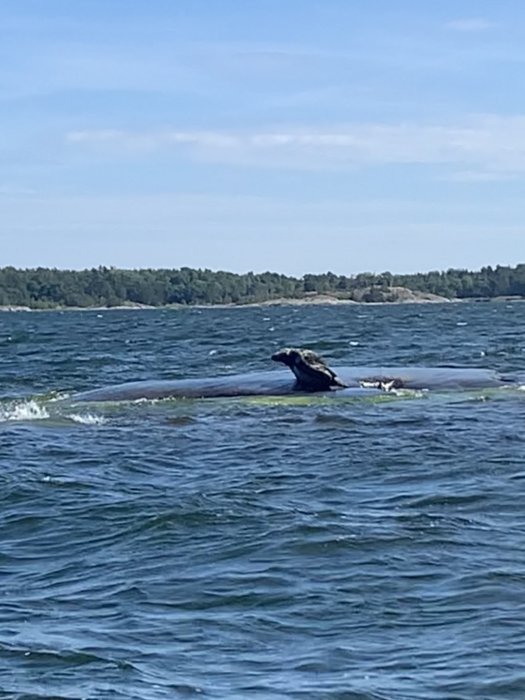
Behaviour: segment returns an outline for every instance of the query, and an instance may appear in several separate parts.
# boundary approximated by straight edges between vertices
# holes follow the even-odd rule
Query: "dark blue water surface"
[[[61,399],[74,392],[126,381],[206,376],[272,368],[269,355],[282,345],[304,345],[319,351],[333,364],[484,366],[505,372],[525,369],[525,303],[488,303],[393,306],[291,307],[167,310],[8,313],[0,314],[0,697],[15,700],[53,699],[308,698],[335,700],[479,700],[525,698],[525,393],[517,388],[340,399],[311,396],[152,401],[75,405]]]

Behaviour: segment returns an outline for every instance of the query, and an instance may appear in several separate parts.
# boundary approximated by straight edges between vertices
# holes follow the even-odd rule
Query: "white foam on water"
[[[51,403],[62,401],[66,399],[70,398],[71,394],[67,392],[58,392],[53,395],[45,399]]]
[[[17,401],[10,401],[0,405],[0,423],[13,422],[30,422],[50,419],[51,415],[46,407],[34,400],[21,400]],[[83,425],[98,425],[108,422],[105,417],[91,413],[74,413],[68,415],[58,414],[60,418],[64,418]],[[52,416],[56,416],[54,410]]]
[[[15,421],[31,421],[48,419],[49,415],[48,411],[34,400],[27,400],[29,401],[13,402],[4,406],[0,406],[0,422]]]
[[[85,414],[70,414],[69,417],[73,422],[85,425],[100,425],[105,423],[108,421],[105,417],[90,413]]]

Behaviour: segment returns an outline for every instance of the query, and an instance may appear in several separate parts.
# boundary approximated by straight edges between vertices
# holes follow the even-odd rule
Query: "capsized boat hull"
[[[129,401],[143,399],[189,398],[205,398],[247,396],[285,396],[299,393],[294,379],[289,370],[275,370],[199,378],[168,380],[140,381],[108,386],[76,394],[72,398],[76,401]],[[492,370],[471,368],[376,367],[346,367],[332,368],[349,388],[326,392],[326,395],[337,397],[371,395],[380,391],[372,387],[362,387],[363,382],[372,385],[375,381],[397,379],[406,389],[421,390],[459,390],[503,387],[518,383],[517,378],[505,377]]]

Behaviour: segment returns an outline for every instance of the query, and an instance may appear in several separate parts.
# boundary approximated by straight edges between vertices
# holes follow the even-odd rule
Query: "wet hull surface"
[[[76,394],[72,400],[83,402],[126,401],[145,399],[233,397],[238,396],[284,396],[300,393],[290,372],[286,369],[190,379],[145,381],[133,382],[104,387]],[[518,378],[503,376],[492,370],[473,368],[375,367],[347,367],[333,368],[348,388],[326,393],[331,396],[344,397],[378,393],[379,389],[362,387],[362,383],[395,379],[400,381],[403,388],[417,390],[454,390],[501,387],[518,384]]]

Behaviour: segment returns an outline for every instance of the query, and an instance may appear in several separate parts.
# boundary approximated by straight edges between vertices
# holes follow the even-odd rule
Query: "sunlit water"
[[[271,368],[270,354],[283,344],[313,347],[335,364],[357,364],[491,367],[505,372],[525,369],[525,303],[500,304],[262,308],[192,310],[13,313],[0,314],[0,697],[20,700],[67,698],[151,700],[165,698],[319,698],[333,700],[480,700],[525,697],[525,391],[507,389],[344,400],[318,397],[244,398],[74,405],[66,397],[78,391],[126,381],[212,375]]]

